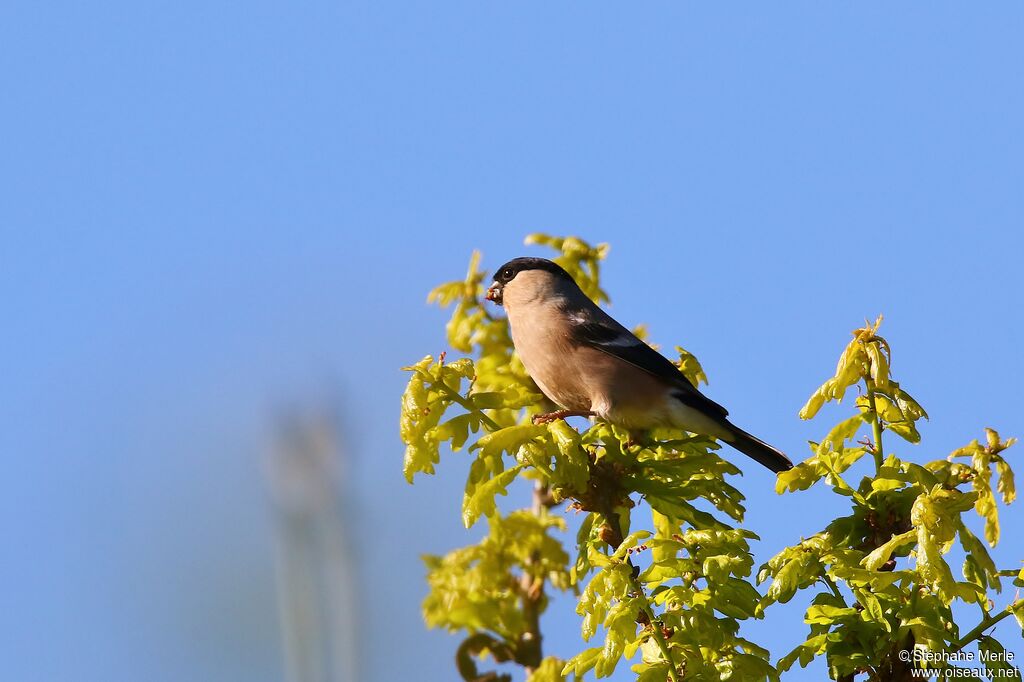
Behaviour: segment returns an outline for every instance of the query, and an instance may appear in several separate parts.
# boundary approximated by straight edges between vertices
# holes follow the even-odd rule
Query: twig
[[[876,468],[876,473],[881,469],[884,459],[884,455],[882,441],[882,436],[883,426],[877,410],[876,399],[876,390],[873,380],[865,376],[865,382],[867,389],[867,395],[870,406],[871,422],[873,432],[874,444],[872,451],[874,457]]]
[[[477,414],[480,418],[482,423],[486,424],[491,431],[496,431],[502,428],[500,425],[488,416],[480,409],[475,406],[465,397],[445,384],[443,380],[432,381],[432,387],[440,389],[452,400],[469,411]]]
[[[844,598],[837,585],[827,574],[823,573],[821,577],[823,581],[831,590],[836,597],[842,601],[845,606],[846,603],[845,598]]]
[[[1024,599],[1019,599],[1010,604],[997,614],[991,615],[984,619],[974,628],[961,638],[953,649],[949,653],[954,653],[959,651],[972,641],[979,638],[986,630],[995,625],[1018,609],[1024,608]]]

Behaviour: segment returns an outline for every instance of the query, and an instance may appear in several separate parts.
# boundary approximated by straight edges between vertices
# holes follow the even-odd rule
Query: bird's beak
[[[490,301],[500,305],[502,304],[502,287],[498,282],[494,282],[488,289],[485,298]]]

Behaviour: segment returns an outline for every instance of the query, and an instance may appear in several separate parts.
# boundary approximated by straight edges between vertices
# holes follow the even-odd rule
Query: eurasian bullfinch
[[[537,423],[573,416],[595,417],[635,432],[658,427],[671,427],[718,438],[777,473],[793,467],[784,453],[728,422],[728,411],[699,392],[672,362],[647,345],[590,300],[562,267],[547,259],[524,257],[511,260],[499,268],[486,298],[505,308],[515,348],[527,371],[544,394],[562,410],[535,417]]]

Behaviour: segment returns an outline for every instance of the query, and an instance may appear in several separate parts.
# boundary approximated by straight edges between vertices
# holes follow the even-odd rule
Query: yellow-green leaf
[[[892,536],[890,540],[881,545],[868,554],[861,563],[867,570],[874,571],[878,570],[882,565],[888,561],[895,550],[911,542],[916,538],[916,531],[911,530],[904,533]]]

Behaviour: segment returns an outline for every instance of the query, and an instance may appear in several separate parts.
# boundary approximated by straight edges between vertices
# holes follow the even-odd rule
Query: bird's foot
[[[643,431],[628,431],[628,439],[624,445],[627,449],[638,448],[643,449],[651,444],[649,434]]]
[[[589,417],[595,416],[595,412],[589,411],[558,410],[558,411],[537,415],[532,418],[533,424],[544,424],[574,416]]]

